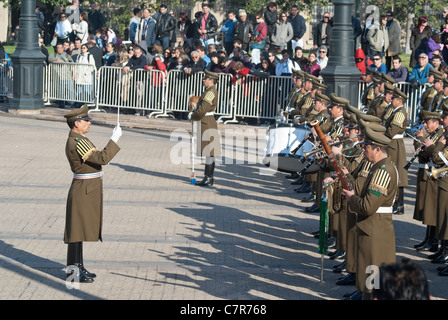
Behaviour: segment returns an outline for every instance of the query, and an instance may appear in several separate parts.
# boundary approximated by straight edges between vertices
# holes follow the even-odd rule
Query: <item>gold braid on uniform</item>
[[[388,190],[388,188],[390,184],[391,179],[390,175],[385,168],[381,167],[374,172],[374,175],[368,188],[369,191],[378,196],[380,196],[380,194],[387,196]]]
[[[405,119],[405,115],[403,113],[399,112],[397,113],[396,113],[391,123],[399,127],[402,127]]]
[[[86,139],[79,139],[78,138],[77,143],[78,141],[76,149],[78,153],[81,157],[84,162],[85,162],[92,152],[96,150],[96,149],[91,142]]]
[[[373,164],[373,163],[369,161],[365,161],[361,168],[361,169],[358,174],[358,175],[362,177],[367,178],[368,175]]]
[[[205,101],[209,103],[212,104],[215,97],[215,95],[213,91],[208,91],[210,92],[207,92],[204,98],[204,102]]]

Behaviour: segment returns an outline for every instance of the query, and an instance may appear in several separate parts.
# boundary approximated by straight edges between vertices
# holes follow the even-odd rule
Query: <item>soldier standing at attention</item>
[[[85,269],[83,262],[82,242],[102,240],[102,223],[103,213],[102,166],[110,162],[120,149],[117,143],[122,134],[119,124],[114,128],[113,133],[106,147],[101,151],[97,150],[93,143],[84,135],[89,132],[91,119],[88,114],[88,107],[85,105],[64,115],[67,121],[70,131],[65,150],[71,169],[74,174],[67,200],[64,242],[68,245],[66,278],[73,277],[76,282],[91,283],[96,276]]]
[[[398,175],[396,167],[388,155],[388,146],[392,140],[381,133],[374,131],[367,126],[365,130],[365,136],[362,147],[366,159],[373,164],[363,187],[359,194],[355,194],[354,190],[343,190],[343,194],[348,202],[348,210],[357,214],[356,229],[357,246],[356,251],[356,287],[358,291],[363,293],[363,299],[371,299],[372,288],[366,282],[368,274],[367,266],[380,266],[384,263],[396,263],[395,237],[392,216],[393,205],[398,188]]]
[[[220,147],[217,123],[214,117],[214,112],[216,109],[218,102],[218,92],[214,86],[220,77],[215,73],[205,70],[203,80],[203,84],[206,89],[198,101],[194,110],[190,110],[189,116],[191,120],[196,121],[200,124],[200,128],[197,133],[198,139],[198,155],[207,157],[205,166],[204,177],[202,181],[196,184],[200,186],[212,186],[214,182],[215,156],[218,156],[220,152]]]
[[[388,153],[392,162],[396,165],[399,175],[399,189],[397,201],[394,204],[394,214],[404,214],[404,187],[408,186],[408,176],[407,171],[403,168],[406,164],[406,151],[403,136],[408,124],[407,112],[404,107],[407,97],[404,93],[397,88],[395,88],[392,100],[393,112],[385,123],[386,131],[385,135],[391,140]]]

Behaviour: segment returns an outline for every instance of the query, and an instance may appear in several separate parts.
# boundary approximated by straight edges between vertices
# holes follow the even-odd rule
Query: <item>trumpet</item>
[[[444,172],[448,171],[448,167],[444,167],[436,169],[434,166],[431,169],[431,174],[430,172],[429,176],[435,178],[433,179],[437,179],[439,174],[443,173]]]
[[[325,149],[324,148],[320,148],[318,149],[313,149],[308,152],[305,152],[304,150],[303,154],[306,161],[310,156],[311,156],[317,153],[325,153]],[[343,141],[340,141],[329,144],[329,147],[337,146],[341,144],[352,140],[358,137],[361,134],[359,134],[354,137],[342,140]],[[360,142],[354,142],[356,143],[348,147],[342,149],[341,152],[347,151],[352,149]]]

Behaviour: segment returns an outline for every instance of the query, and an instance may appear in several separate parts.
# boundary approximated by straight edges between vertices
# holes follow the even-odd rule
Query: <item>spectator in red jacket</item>
[[[262,14],[256,14],[255,16],[257,24],[255,27],[254,32],[252,36],[252,40],[250,45],[251,51],[252,61],[255,65],[260,63],[260,52],[264,49],[268,30],[268,28],[265,22],[264,21]]]

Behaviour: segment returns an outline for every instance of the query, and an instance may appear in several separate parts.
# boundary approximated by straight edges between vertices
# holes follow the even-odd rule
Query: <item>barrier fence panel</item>
[[[13,70],[12,65],[10,59],[3,59],[1,60],[0,61],[0,96],[3,97],[12,97],[13,93]]]
[[[395,84],[400,90],[408,96],[408,98],[405,104],[405,107],[410,121],[410,125],[415,123],[418,113],[420,105],[420,101],[422,93],[428,88],[429,84],[420,85],[416,88],[412,87],[411,83],[407,82],[400,82]],[[366,87],[365,81],[359,81],[358,100],[358,108],[362,109],[362,103],[361,101],[362,95]]]
[[[155,70],[147,71],[142,69],[132,70],[126,73],[123,72],[123,68],[117,67],[101,67],[98,72],[97,85],[97,94],[98,104],[103,106],[124,108],[162,112],[165,96],[166,84],[166,75],[163,71]]]
[[[88,64],[60,63],[52,63],[47,66],[47,99],[52,100],[65,101],[83,103],[95,103],[96,70],[95,66]]]
[[[192,74],[187,74],[182,71],[172,70],[168,72],[167,86],[168,90],[166,101],[166,112],[189,112],[188,107],[188,101],[191,96],[201,96],[204,91],[202,80],[204,76],[204,72],[200,72]],[[228,74],[220,73],[216,87],[219,99],[215,114],[223,116],[231,116],[232,90],[231,83],[232,75]]]
[[[262,78],[249,75],[238,80],[235,85],[234,103],[235,107],[235,116],[241,117],[273,119],[277,116],[278,112],[286,107],[288,94],[292,88],[291,77],[283,77],[273,76],[266,78]]]

